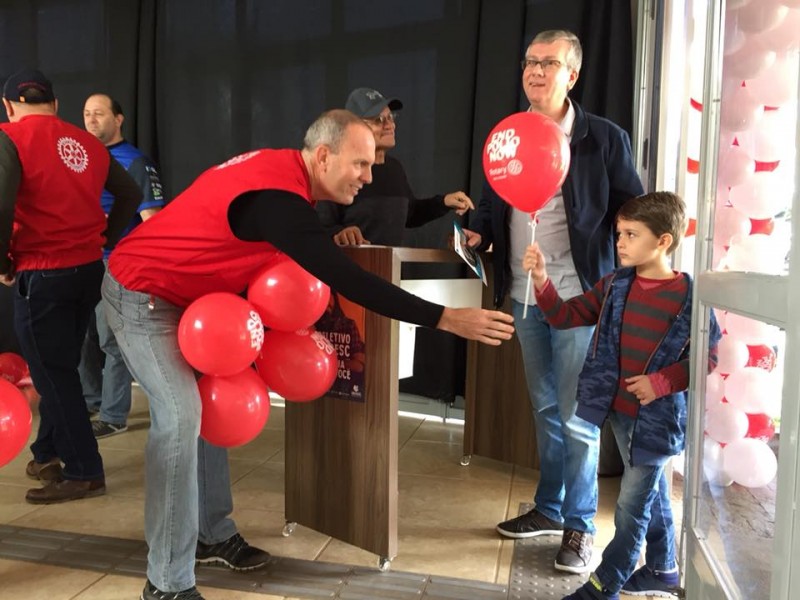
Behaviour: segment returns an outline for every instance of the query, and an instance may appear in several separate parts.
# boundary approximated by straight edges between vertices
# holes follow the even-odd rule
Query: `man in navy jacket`
[[[531,216],[508,205],[486,184],[477,211],[470,221],[469,244],[483,251],[492,244],[495,279],[495,304],[499,306],[510,293],[517,335],[520,341],[529,393],[534,415],[541,475],[534,499],[535,506],[530,512],[497,525],[498,532],[509,538],[523,538],[545,535],[562,535],[562,542],[555,561],[555,569],[575,573],[588,572],[591,556],[597,498],[596,462],[599,449],[599,427],[576,416],[576,385],[592,332],[592,326],[559,331],[550,327],[538,306],[531,306],[527,318],[522,320],[528,274],[522,270],[522,255],[531,238]],[[612,122],[584,111],[578,104],[566,97],[578,79],[582,58],[581,44],[572,32],[555,30],[540,32],[528,46],[522,65],[522,83],[532,111],[540,112],[557,122],[569,139],[571,154],[570,167],[563,186],[538,214],[536,239],[545,254],[556,289],[563,298],[582,293],[615,268],[614,241],[615,214],[624,202],[643,193],[642,184],[634,167],[628,135]]]

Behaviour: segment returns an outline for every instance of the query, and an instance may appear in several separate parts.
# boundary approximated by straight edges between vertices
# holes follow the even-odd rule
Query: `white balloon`
[[[759,0],[749,3],[738,10],[736,15],[739,27],[746,33],[756,33],[767,32],[778,27],[787,16],[789,9],[781,4],[768,0]]]
[[[756,161],[770,163],[778,161],[792,161],[795,153],[794,138],[789,132],[793,131],[796,110],[790,103],[777,110],[765,110],[757,126],[748,131],[737,133],[737,140],[740,146]]]
[[[716,319],[718,325],[721,331],[726,331],[726,325],[728,312],[719,308],[713,308],[714,315]]]
[[[740,49],[723,57],[723,78],[731,80],[741,80],[754,78],[774,63],[776,59],[776,52],[767,47],[758,36],[746,36],[744,43]]]
[[[798,70],[798,52],[788,52],[777,57],[774,63],[763,71],[759,76],[746,81],[746,86],[760,103],[772,107],[779,107],[795,98],[797,94]]]
[[[726,326],[727,334],[740,341],[748,345],[758,345],[762,344],[770,346],[774,345],[779,333],[779,328],[764,322],[731,312],[728,312],[726,319]]]
[[[705,477],[710,484],[728,486],[732,484],[733,480],[725,474],[723,466],[722,446],[707,435],[704,436],[703,455],[703,470]]]
[[[780,391],[777,387],[778,380],[769,372],[758,367],[745,367],[729,374],[724,385],[725,397],[731,405],[746,413],[751,414],[765,413],[769,415],[775,404],[775,398],[780,396]]]
[[[745,366],[749,358],[749,352],[745,343],[736,339],[731,336],[726,334],[722,338],[718,345],[718,363],[715,372],[724,375],[732,372]]]
[[[749,88],[742,86],[740,80],[724,82],[721,95],[720,116],[720,127],[730,132],[739,132],[751,129],[758,124],[764,113],[764,107],[751,92]]]
[[[755,234],[744,237],[740,240],[734,240],[727,252],[726,261],[727,268],[732,271],[754,272],[777,275],[784,272],[786,255],[780,242],[772,236],[761,234]]]
[[[736,483],[749,488],[763,487],[772,481],[777,473],[777,459],[774,453],[764,441],[746,438],[732,442],[722,449],[723,469]]]
[[[717,371],[708,374],[706,381],[706,403],[705,405],[707,409],[720,403],[724,396],[724,379]]]
[[[765,47],[777,52],[784,52],[792,50],[797,50],[800,46],[800,35],[796,32],[800,31],[800,10],[789,10],[783,21],[776,27],[766,32],[759,35],[759,39]],[[783,0],[784,5],[788,0]]]
[[[760,171],[756,173],[741,185],[733,186],[730,191],[730,201],[734,208],[749,218],[754,219],[769,219],[785,209],[791,204],[792,196],[792,189],[784,186],[780,178],[770,171]]]
[[[729,187],[740,185],[748,180],[752,176],[755,171],[755,161],[748,154],[745,150],[738,146],[731,145],[726,147],[721,147],[718,157],[718,167],[717,171],[718,187]]]
[[[732,239],[737,236],[745,236],[749,234],[751,229],[751,222],[749,218],[734,207],[722,206],[718,204],[714,216],[714,227],[713,236],[714,244],[718,244],[722,246],[730,246]]]
[[[709,408],[706,413],[705,431],[711,438],[720,443],[730,443],[744,437],[749,427],[749,422],[746,414],[742,411],[728,403],[721,403]]]

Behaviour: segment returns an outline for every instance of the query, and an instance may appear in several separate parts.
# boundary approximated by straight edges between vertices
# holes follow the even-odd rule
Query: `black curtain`
[[[519,61],[531,37],[542,29],[565,28],[577,32],[584,46],[584,66],[572,96],[589,111],[607,116],[629,130],[631,122],[633,50],[629,2],[610,0],[303,0],[0,0],[0,81],[23,66],[37,66],[53,80],[61,117],[82,127],[83,100],[93,92],[106,92],[119,99],[125,110],[124,136],[158,162],[167,198],[175,196],[207,167],[255,147],[299,147],[306,127],[323,110],[342,106],[350,89],[361,86],[373,87],[404,102],[393,155],[404,164],[414,190],[419,197],[463,189],[477,201],[483,180],[480,155],[486,135],[498,120],[527,106],[521,93]],[[463,343],[443,333],[425,332],[436,341],[416,344],[431,351],[431,356],[417,355],[420,375],[404,381],[402,389],[448,400],[464,391]],[[445,247],[452,228],[452,217],[445,217],[407,234],[406,243],[416,246]],[[9,314],[4,305],[0,328],[8,327]],[[411,276],[441,276],[441,272],[420,271]]]

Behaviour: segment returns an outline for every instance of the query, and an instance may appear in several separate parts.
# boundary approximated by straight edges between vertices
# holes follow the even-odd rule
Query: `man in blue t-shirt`
[[[132,378],[122,358],[113,333],[108,325],[100,303],[95,313],[96,328],[90,325],[83,348],[80,372],[84,394],[90,413],[99,414],[98,418],[92,425],[95,437],[99,439],[127,431],[127,418],[131,404],[131,388]],[[86,100],[83,113],[85,128],[105,144],[112,156],[124,167],[141,188],[143,198],[136,215],[122,235],[123,238],[140,223],[156,214],[164,205],[162,186],[155,166],[149,158],[122,137],[121,129],[124,119],[122,108],[118,102],[106,94],[93,94]],[[104,189],[101,199],[101,204],[107,215],[114,201],[114,197]],[[107,260],[110,250],[104,250],[104,260]]]

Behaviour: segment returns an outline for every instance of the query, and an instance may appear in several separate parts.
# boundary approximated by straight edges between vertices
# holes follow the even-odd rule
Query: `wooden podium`
[[[288,525],[283,534],[288,535],[297,523],[379,555],[379,567],[384,571],[398,552],[397,520],[398,495],[398,322],[366,310],[365,329],[366,356],[364,401],[360,402],[329,396],[307,403],[287,402],[285,412],[285,517]],[[345,249],[347,255],[363,268],[399,286],[402,263],[461,263],[454,251],[365,246]]]
[[[519,343],[515,334],[512,339],[495,348],[474,342],[468,342],[465,399],[465,423],[462,464],[467,465],[473,454],[519,465],[539,469],[539,463],[534,424]],[[484,256],[483,260],[487,274],[488,286],[483,288],[482,308],[493,309],[493,273],[491,256]],[[500,309],[511,314],[510,300]]]

